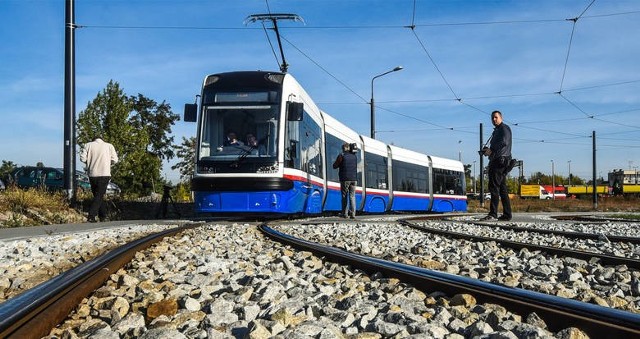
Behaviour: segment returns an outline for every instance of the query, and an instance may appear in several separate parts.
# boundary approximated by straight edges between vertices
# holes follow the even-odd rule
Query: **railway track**
[[[582,239],[602,240],[604,237],[607,241],[618,242],[626,242],[634,244],[640,244],[640,237],[625,236],[613,234],[595,233],[591,233],[575,231],[568,231],[549,229],[536,228],[530,227],[514,226],[508,223],[503,224],[494,222],[467,221],[467,223],[483,226],[496,228],[518,232],[531,232],[543,234],[558,235],[564,236],[569,238]],[[590,218],[579,218],[575,216],[555,216],[553,219],[569,221],[586,221],[592,224],[596,224],[600,225],[612,222],[630,222],[620,219],[614,220],[609,218],[605,221],[594,221]],[[429,219],[420,217],[407,219],[408,222],[424,220],[433,220],[433,218]],[[447,217],[442,219],[445,220],[455,221],[455,218]]]
[[[404,225],[421,231],[459,239],[483,242],[493,241],[514,249],[527,249],[531,251],[542,251],[552,255],[566,256],[588,261],[596,258],[602,265],[625,265],[630,268],[640,269],[640,260],[624,257],[570,249],[526,243],[491,237],[480,236],[430,227],[414,223],[415,219],[411,221],[401,219],[400,223]],[[582,239],[598,239],[598,235],[556,231],[493,225],[484,223],[474,223],[479,225],[505,229],[518,232],[532,232],[536,233],[560,235]],[[636,243],[640,243],[640,238],[631,238],[632,241],[628,241],[631,237],[620,237],[611,235],[606,237],[610,240],[625,241]]]
[[[398,277],[422,289],[442,291],[452,295],[458,293],[470,293],[485,302],[496,303],[511,307],[519,313],[526,314],[533,312],[544,317],[550,328],[558,329],[572,325],[580,328],[593,337],[628,337],[640,335],[640,316],[636,314],[524,290],[511,288],[463,277],[456,276],[351,253],[328,246],[324,246],[290,236],[264,225],[259,228],[270,238],[341,263],[370,272],[382,272],[386,275]],[[0,337],[43,336],[75,307],[77,303],[133,257],[135,251],[145,248],[164,237],[181,232],[187,229],[183,227],[166,231],[153,237],[149,237],[118,249],[101,258],[97,258],[52,280],[0,305]]]
[[[108,277],[130,261],[137,252],[150,246],[165,237],[174,235],[186,229],[196,227],[196,225],[189,225],[175,228],[159,232],[131,242],[105,254],[69,270],[23,293],[0,304],[0,338],[29,338],[45,336],[75,308],[81,300],[103,284]]]
[[[272,238],[305,251],[310,251],[340,263],[360,268],[368,272],[382,272],[386,275],[397,277],[422,289],[429,290],[439,290],[451,294],[464,292],[472,294],[484,302],[502,304],[514,309],[521,314],[528,314],[534,312],[542,317],[552,329],[559,330],[569,325],[577,327],[586,332],[593,338],[615,338],[632,337],[640,335],[640,314],[631,313],[600,306],[515,288],[511,288],[478,280],[425,269],[400,263],[393,262],[349,252],[333,247],[319,244],[294,237],[277,231],[263,224],[259,229]]]

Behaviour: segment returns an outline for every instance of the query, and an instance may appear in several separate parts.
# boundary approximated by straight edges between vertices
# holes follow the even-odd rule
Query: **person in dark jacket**
[[[342,154],[338,155],[333,165],[333,169],[339,169],[339,179],[341,184],[342,202],[342,216],[345,218],[349,217],[354,220],[355,216],[355,190],[357,182],[357,158],[350,144],[346,143],[342,145]],[[349,204],[349,210],[347,208]]]
[[[494,129],[490,139],[490,146],[483,148],[482,153],[489,157],[488,174],[488,185],[491,196],[489,214],[482,220],[493,220],[497,219],[506,221],[511,220],[512,214],[506,181],[509,163],[511,159],[512,135],[510,127],[503,122],[503,117],[501,111],[493,111],[491,116]],[[502,200],[503,213],[499,218],[497,215],[498,205],[500,200]]]

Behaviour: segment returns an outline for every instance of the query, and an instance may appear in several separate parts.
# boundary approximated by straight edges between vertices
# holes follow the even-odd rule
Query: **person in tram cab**
[[[338,155],[332,167],[339,170],[339,178],[341,185],[342,209],[342,217],[354,219],[355,217],[355,190],[357,182],[357,158],[355,154],[354,144],[344,143],[342,147],[342,154]]]
[[[238,140],[235,132],[229,132],[227,135],[227,137],[224,143],[224,146],[241,146],[245,144],[242,141]]]
[[[257,147],[258,145],[257,139],[253,134],[249,133],[246,138],[246,145],[250,147]]]
[[[491,197],[489,214],[481,220],[493,220],[497,219],[506,221],[511,220],[512,214],[509,195],[506,183],[506,179],[508,172],[508,168],[511,161],[512,135],[510,127],[503,122],[503,117],[501,112],[496,110],[492,112],[491,116],[494,129],[490,139],[490,146],[483,148],[480,152],[489,158],[488,173],[488,185]],[[502,200],[503,213],[499,218],[497,215],[499,200]]]

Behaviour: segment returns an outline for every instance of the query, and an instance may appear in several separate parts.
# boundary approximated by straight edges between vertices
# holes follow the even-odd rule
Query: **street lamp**
[[[398,66],[393,69],[373,77],[371,81],[371,99],[370,103],[371,117],[371,138],[375,140],[375,121],[374,90],[374,80],[379,77],[383,76],[390,73],[402,70],[403,68],[402,66]]]

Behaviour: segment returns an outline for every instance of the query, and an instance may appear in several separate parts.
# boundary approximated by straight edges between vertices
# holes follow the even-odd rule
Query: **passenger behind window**
[[[246,145],[250,147],[257,147],[258,145],[258,143],[256,137],[252,134],[248,133],[246,137]]]
[[[230,132],[227,134],[227,138],[224,143],[224,146],[241,146],[245,144],[242,141],[238,140],[236,135],[234,132]]]

